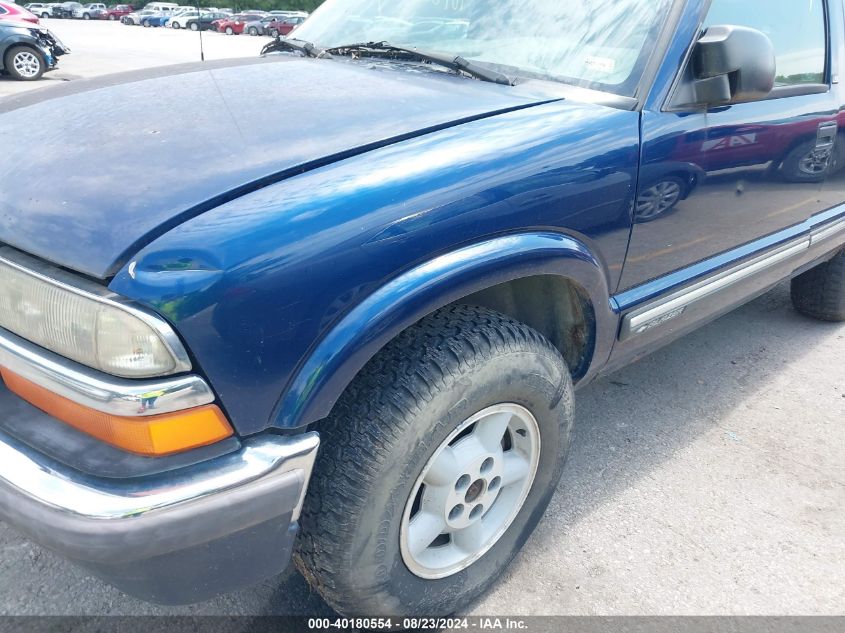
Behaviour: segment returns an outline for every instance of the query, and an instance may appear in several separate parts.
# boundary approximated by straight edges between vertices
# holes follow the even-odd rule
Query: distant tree
[[[304,11],[311,12],[317,8],[324,0],[230,0],[231,8],[237,11],[248,10],[252,9],[268,11],[275,10],[281,10]],[[221,4],[226,4],[225,0],[220,0]]]

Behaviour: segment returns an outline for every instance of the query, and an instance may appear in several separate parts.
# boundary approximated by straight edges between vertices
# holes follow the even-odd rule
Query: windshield
[[[296,37],[325,48],[354,43],[386,41],[394,45],[455,54],[482,64],[488,64],[511,74],[555,80],[632,97],[672,0],[480,0],[327,0],[296,32]]]

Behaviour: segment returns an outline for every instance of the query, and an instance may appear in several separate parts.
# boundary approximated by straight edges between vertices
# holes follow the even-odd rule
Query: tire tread
[[[563,363],[559,352],[547,339],[524,324],[486,308],[458,305],[434,313],[403,333],[380,352],[359,374],[338,402],[329,418],[320,423],[321,446],[300,521],[301,530],[294,556],[298,569],[331,606],[341,613],[355,613],[367,606],[361,602],[365,594],[370,605],[391,604],[394,599],[386,586],[362,586],[362,578],[354,573],[348,545],[356,528],[354,517],[367,513],[370,485],[389,461],[403,434],[438,390],[448,387],[449,378],[465,374],[491,354],[531,350]]]

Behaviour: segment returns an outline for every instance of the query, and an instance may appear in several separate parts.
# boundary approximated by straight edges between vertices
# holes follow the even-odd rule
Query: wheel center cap
[[[471,484],[466,493],[465,498],[466,503],[473,503],[483,494],[486,488],[486,482],[482,479],[478,479]]]

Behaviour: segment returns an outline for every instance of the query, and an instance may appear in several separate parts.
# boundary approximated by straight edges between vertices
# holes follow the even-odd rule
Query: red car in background
[[[39,18],[35,15],[17,4],[8,2],[0,1],[0,20],[24,21],[39,24]]]
[[[217,22],[217,28],[218,32],[230,35],[243,33],[246,23],[260,18],[262,16],[257,16],[253,14],[239,14],[226,19],[221,20]]]
[[[107,9],[105,18],[111,21],[115,21],[120,20],[124,16],[135,11],[134,5],[122,4]]]
[[[295,16],[297,17],[279,17],[264,26],[264,32],[272,37],[283,36],[287,36],[298,26],[305,21],[305,17]]]

